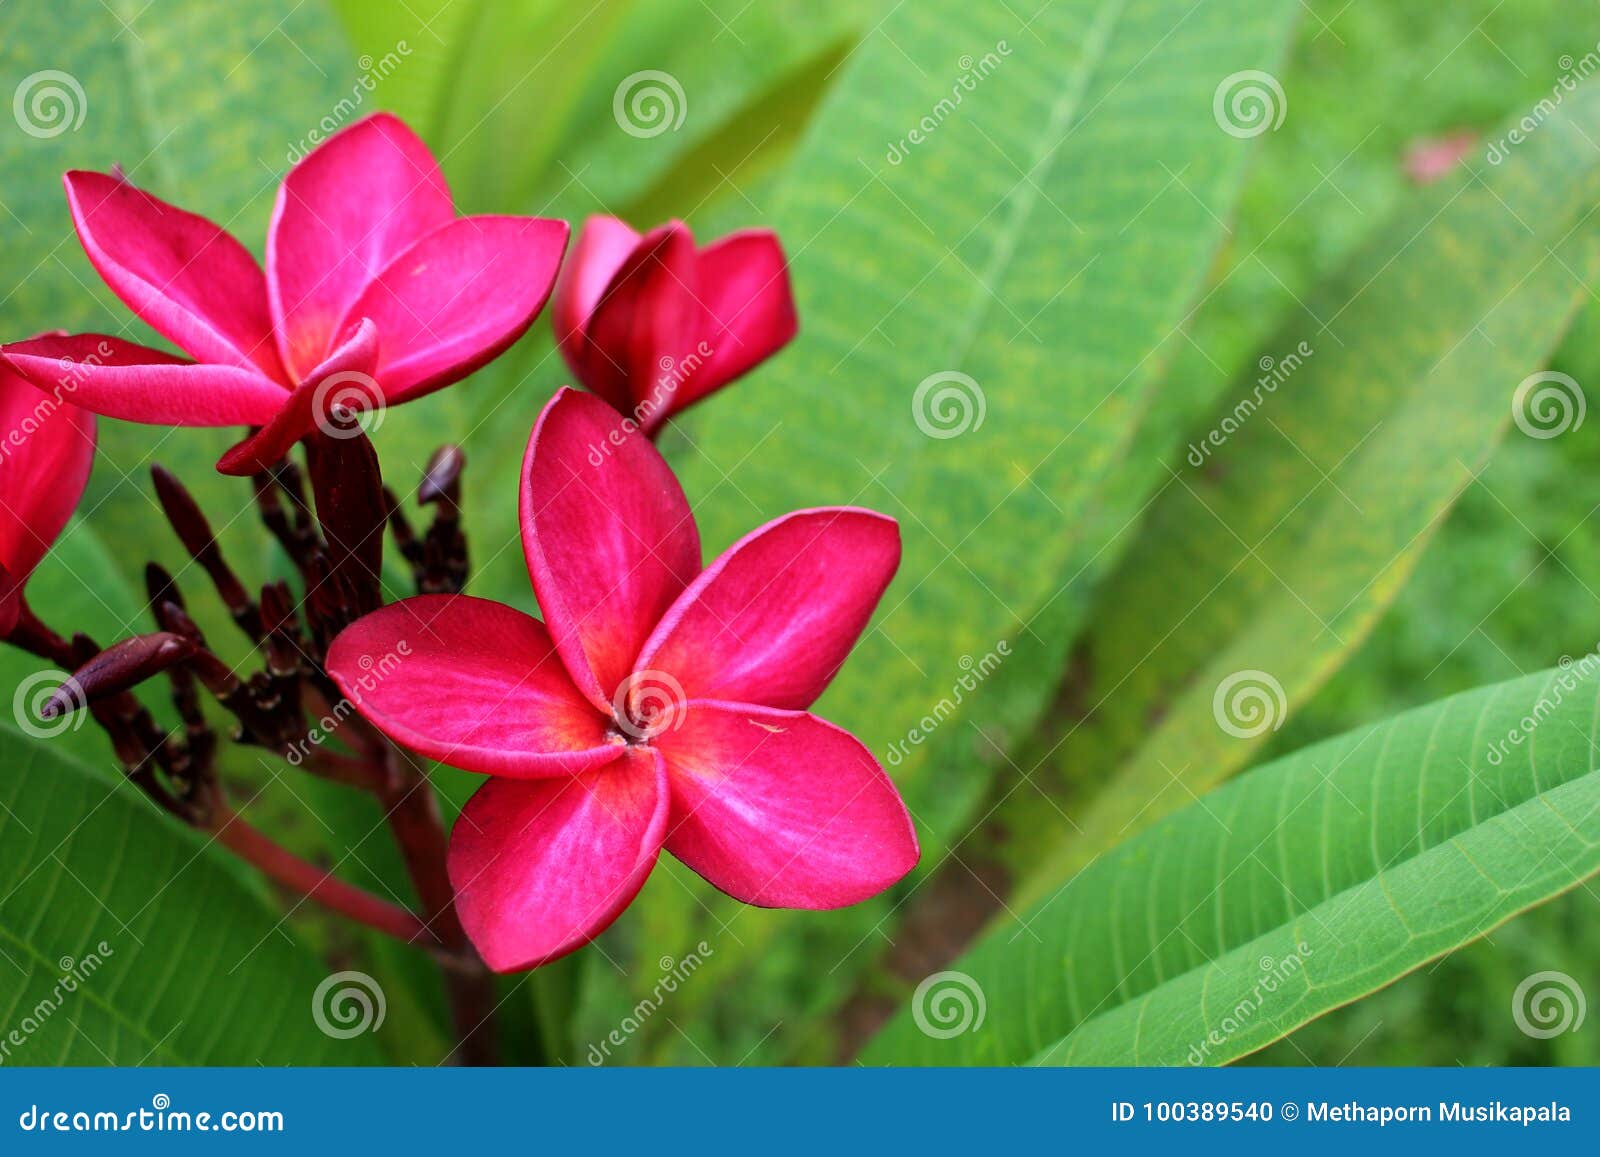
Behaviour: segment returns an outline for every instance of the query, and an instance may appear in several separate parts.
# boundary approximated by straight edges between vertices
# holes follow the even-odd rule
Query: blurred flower
[[[95,449],[95,416],[40,390],[12,372],[0,366],[0,635],[10,634],[22,609],[23,585],[60,533],[77,505],[89,477]]]
[[[69,171],[64,182],[76,230],[93,266],[130,309],[193,357],[192,361],[102,335],[48,336],[0,347],[9,364],[38,384],[75,372],[77,403],[107,417],[177,426],[261,425],[217,464],[225,473],[248,474],[269,465],[320,424],[347,422],[349,413],[407,401],[457,381],[497,356],[525,332],[549,295],[569,233],[565,221],[511,216],[456,217],[448,187],[428,149],[400,120],[380,113],[333,136],[291,169],[280,189],[267,240],[265,276],[248,251],[220,226],[161,201],[115,174]]]
[[[641,236],[617,218],[597,216],[587,222],[557,288],[553,314],[557,338],[565,360],[580,382],[652,435],[667,418],[745,374],[787,344],[798,330],[785,256],[774,233],[764,230],[739,231],[697,250],[688,226],[674,220]]]
[[[1447,175],[1477,146],[1478,135],[1465,129],[1440,137],[1417,138],[1407,144],[1403,159],[1403,168],[1408,180],[1417,185],[1431,184]]]
[[[855,904],[893,884],[915,865],[919,851],[910,818],[892,782],[859,740],[805,711],[828,684],[864,628],[900,560],[899,531],[893,519],[870,511],[843,507],[797,511],[753,531],[703,571],[696,525],[680,486],[655,448],[594,398],[564,388],[547,406],[530,439],[521,492],[522,539],[544,623],[497,603],[465,596],[421,596],[382,608],[341,633],[329,651],[328,670],[366,718],[397,742],[433,759],[494,777],[469,800],[451,836],[449,867],[463,924],[488,964],[502,971],[533,967],[582,946],[610,924],[640,889],[664,847],[724,892],[753,905],[817,909]],[[363,675],[404,640],[408,658],[379,681]],[[590,449],[602,443],[613,450],[596,461]]]

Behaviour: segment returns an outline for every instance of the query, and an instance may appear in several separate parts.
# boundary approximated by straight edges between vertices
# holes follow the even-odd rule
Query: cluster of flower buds
[[[917,862],[917,838],[894,785],[858,740],[808,713],[860,635],[900,562],[898,526],[888,517],[848,506],[799,511],[756,530],[706,567],[686,497],[651,440],[670,417],[745,374],[792,339],[797,324],[784,255],[770,231],[746,230],[699,249],[681,222],[640,234],[613,218],[592,218],[566,262],[567,223],[531,217],[459,216],[432,155],[401,121],[379,114],[341,132],[296,164],[281,185],[262,268],[226,231],[108,173],[67,173],[67,205],[90,262],[126,305],[188,358],[101,334],[45,334],[0,347],[0,419],[9,433],[0,478],[0,634],[71,673],[44,711],[88,710],[105,728],[130,780],[167,810],[332,908],[441,951],[458,970],[531,968],[592,940],[632,899],[664,848],[729,894],[754,904],[818,908],[854,903],[895,883]],[[153,469],[154,492],[179,541],[259,657],[259,669],[243,675],[212,650],[172,574],[152,563],[144,576],[155,630],[110,644],[56,634],[30,610],[23,587],[83,493],[94,451],[94,415],[160,425],[248,427],[217,469],[248,477],[260,523],[294,568],[295,579],[250,586],[226,559],[206,515],[172,472]],[[518,485],[523,545],[544,621],[462,593],[470,575],[461,504],[463,452],[446,445],[428,463],[414,496],[432,515],[420,531],[384,479],[362,415],[428,395],[481,368],[524,334],[553,292],[556,342],[588,394],[560,389],[536,419]],[[227,806],[209,700],[233,719],[231,738],[379,796],[404,854],[423,910],[416,916],[322,877],[246,825]],[[487,776],[447,844],[431,793],[406,751]],[[166,680],[181,728],[164,732],[131,692],[154,677]],[[381,565],[387,536],[411,572],[416,595],[387,603]],[[306,755],[313,718],[342,720],[336,739]]]

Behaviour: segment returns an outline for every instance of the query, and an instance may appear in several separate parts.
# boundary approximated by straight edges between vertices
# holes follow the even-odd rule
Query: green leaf
[[[709,552],[788,509],[838,502],[877,507],[900,518],[906,555],[878,619],[815,710],[852,731],[891,765],[914,814],[929,864],[961,827],[1008,743],[1032,725],[1061,663],[1113,531],[1136,513],[1145,493],[1117,475],[1166,356],[1220,243],[1252,146],[1220,130],[1211,110],[1218,83],[1233,71],[1271,66],[1285,47],[1297,5],[1228,2],[1195,6],[1178,19],[1166,3],[1056,0],[1025,26],[1003,7],[937,1],[896,7],[847,60],[780,184],[772,221],[790,252],[801,321],[799,339],[766,368],[691,412],[680,437],[663,439],[693,502]],[[883,904],[827,918],[728,910],[737,940],[711,959],[702,993],[757,1002],[756,989],[725,978],[757,965],[790,989],[780,999],[825,1000],[867,954]],[[983,418],[955,437],[913,408],[919,385],[944,373],[968,374],[982,395]],[[921,745],[906,743],[926,714],[1004,642],[1012,656]],[[851,962],[819,983],[807,953],[777,962],[768,948],[776,933],[815,939]],[[683,908],[691,940],[710,927],[693,900]]]
[[[997,929],[903,1011],[869,1047],[864,1059],[876,1063],[1219,1064],[1251,1052],[1330,1009],[1357,999],[1600,871],[1600,777],[1594,753],[1600,710],[1600,657],[1588,655],[1576,665],[1453,697],[1271,763],[1192,803],[1096,861],[1013,926]]]
[[[1600,187],[1600,157],[1584,143],[1600,130],[1600,88],[1590,86],[1568,101],[1502,166],[1474,161],[1462,179],[1425,197],[1384,227],[1340,274],[1311,294],[1267,346],[1272,369],[1251,368],[1191,443],[1112,579],[1081,646],[1084,665],[1074,673],[1074,706],[1023,765],[1050,764],[996,816],[1011,840],[1005,855],[1021,869],[1067,838],[1022,894],[1026,903],[1135,828],[1173,810],[1243,766],[1260,743],[1352,653],[1406,580],[1444,516],[1510,425],[1514,392],[1556,348],[1597,267],[1596,235],[1586,222]],[[1256,689],[1268,711],[1260,722],[1237,715]],[[1113,767],[1116,774],[1083,813],[1084,782],[1097,786]],[[1070,831],[1057,808],[1075,812]]]
[[[476,0],[408,0],[403,4],[372,3],[368,0],[332,0],[332,5],[357,52],[356,66],[362,77],[358,82],[360,99],[396,113],[425,138],[431,140],[455,94],[451,81],[461,70],[461,48],[484,5]]]
[[[1068,575],[1095,562],[1101,545],[1077,532],[1105,508],[1133,513],[1141,494],[1102,490],[1148,401],[1164,344],[1182,323],[1220,240],[1250,147],[1220,130],[1211,113],[1214,90],[1228,72],[1271,64],[1285,44],[1295,5],[1228,2],[1197,7],[1177,22],[1165,3],[1058,0],[1024,28],[1007,9],[943,1],[897,7],[849,59],[782,183],[774,224],[790,249],[802,323],[800,339],[768,368],[697,410],[675,450],[710,548],[722,546],[763,518],[828,501],[874,505],[901,518],[906,558],[877,623],[819,708],[884,755],[964,671],[961,661],[1027,632]],[[984,744],[960,721],[945,725],[946,780],[926,774],[929,747],[914,747],[899,769],[927,839],[937,845],[974,799],[973,749]],[[958,437],[912,407],[921,382],[949,372],[969,375],[972,416]],[[976,721],[1030,720],[1041,688],[1027,674],[1059,661],[1061,631],[1036,656],[1014,660],[1020,709],[985,691]]]
[[[728,170],[767,144],[769,135],[802,127],[783,123],[785,109],[765,110],[761,100],[822,59],[834,63],[878,19],[878,0],[771,0],[753,7],[744,0],[656,0],[632,5],[615,36],[592,62],[586,84],[572,86],[578,94],[565,134],[546,161],[532,201],[548,211],[575,218],[593,212],[618,213],[686,161],[697,158],[707,167]],[[742,150],[705,156],[700,151],[737,123]],[[722,182],[718,172],[697,174],[713,190]],[[699,200],[678,205],[679,214],[699,210]],[[834,69],[814,81],[825,86]]]
[[[424,126],[466,211],[535,212],[552,216],[545,198],[533,197],[536,180],[546,172],[558,143],[571,127],[573,110],[595,68],[597,58],[619,34],[630,6],[620,0],[606,0],[580,6],[553,0],[477,0],[450,40],[451,61],[437,93],[435,114]],[[430,33],[417,31],[411,39],[425,43]]]
[[[40,1065],[231,1064],[374,1064],[382,1057],[369,1034],[336,1040],[317,1028],[312,999],[329,973],[284,930],[281,919],[195,834],[158,813],[125,781],[114,786],[43,742],[6,729],[0,735],[8,769],[0,781],[0,976],[0,1047],[4,1063]]]
[[[754,6],[739,0],[614,0],[579,6],[552,0],[467,0],[381,7],[349,0],[335,3],[359,48],[373,100],[404,115],[439,149],[453,186],[469,207],[577,218],[591,212],[619,213],[683,161],[735,124],[765,123],[743,150],[724,161],[725,172],[765,144],[768,134],[797,128],[765,115],[752,116],[763,96],[820,59],[835,59],[874,18],[875,0],[785,0]],[[614,110],[620,89],[624,103],[639,95],[637,119],[625,127]],[[698,199],[679,205],[678,213],[698,207]]]
[[[105,644],[126,634],[142,613],[142,603],[121,579],[115,565],[91,524],[80,515],[73,519],[29,580],[26,590],[30,606],[43,621],[85,632]],[[43,660],[11,646],[0,646],[0,686],[17,724],[26,719],[48,728],[56,745],[113,779],[122,776],[103,731],[89,723],[88,713],[80,712],[48,723],[38,718],[35,710],[66,675]],[[164,710],[156,695],[140,694],[153,707]]]

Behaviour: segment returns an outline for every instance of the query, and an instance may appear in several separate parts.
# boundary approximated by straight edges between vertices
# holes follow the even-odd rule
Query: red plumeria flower
[[[669,417],[746,373],[786,345],[797,333],[797,318],[784,254],[774,233],[766,230],[741,230],[698,250],[687,226],[674,220],[642,236],[614,217],[589,218],[558,285],[552,313],[560,349],[572,372],[583,384],[652,435]]]
[[[61,401],[58,394],[47,395],[17,375],[0,366],[0,637],[12,632],[21,611],[24,584],[63,529],[77,505],[89,477],[95,450],[96,430],[94,415]]]
[[[521,494],[521,538],[544,623],[503,605],[467,596],[422,596],[386,606],[345,630],[330,648],[327,668],[366,718],[397,742],[433,759],[493,777],[468,802],[450,837],[449,867],[463,924],[489,966],[503,972],[536,966],[585,944],[607,927],[635,896],[664,848],[735,899],[764,906],[821,909],[857,903],[892,885],[914,866],[920,853],[910,818],[891,780],[858,739],[805,711],[828,684],[859,636],[899,563],[898,524],[872,511],[846,507],[798,511],[755,530],[702,571],[698,531],[681,488],[656,449],[598,399],[564,388],[546,407],[529,442]]]
[[[132,311],[194,358],[194,362],[103,335],[49,336],[0,347],[10,365],[39,384],[59,379],[67,362],[80,376],[74,400],[101,415],[140,422],[185,426],[263,426],[218,462],[224,473],[247,474],[268,466],[317,426],[347,411],[405,402],[456,382],[494,358],[524,333],[549,296],[569,234],[565,221],[513,216],[457,216],[443,176],[425,145],[398,119],[381,113],[352,125],[326,141],[291,169],[280,189],[267,240],[265,276],[248,251],[225,230],[107,173],[72,171],[64,179],[77,235],[99,274]]]

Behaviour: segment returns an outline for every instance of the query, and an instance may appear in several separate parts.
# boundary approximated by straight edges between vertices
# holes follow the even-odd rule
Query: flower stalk
[[[216,806],[205,829],[222,845],[290,891],[360,923],[405,942],[426,947],[442,946],[425,923],[407,909],[383,900],[290,853],[240,817],[225,802]]]

